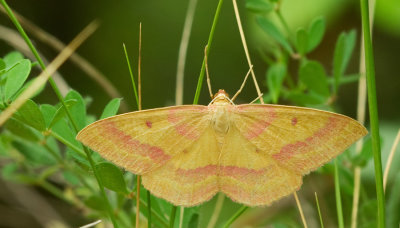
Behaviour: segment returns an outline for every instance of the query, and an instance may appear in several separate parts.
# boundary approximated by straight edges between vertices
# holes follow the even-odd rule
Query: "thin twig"
[[[97,220],[97,221],[90,223],[86,225],[79,227],[82,228],[88,228],[93,227],[98,224],[102,222],[102,220]]]
[[[181,105],[183,104],[184,82],[184,72],[185,68],[186,58],[188,47],[190,37],[193,21],[194,16],[197,3],[197,0],[189,0],[189,2],[184,25],[181,42],[180,43],[178,58],[177,69],[176,81],[176,85],[175,104],[177,105]]]
[[[394,156],[396,150],[399,142],[400,140],[400,128],[398,132],[398,133],[392,146],[388,159],[386,163],[384,174],[383,182],[384,186],[384,190],[386,190],[387,179],[388,177],[389,172]]]
[[[236,0],[232,0],[234,8],[234,10],[241,38],[243,46],[245,52],[249,67],[251,68],[251,73],[256,89],[258,95],[260,96],[261,92],[257,82],[255,74],[253,68],[252,70],[252,65],[253,65],[251,61],[247,45],[243,30],[241,21],[238,9]],[[261,95],[260,100],[261,104],[264,104],[264,101],[262,96]]]
[[[299,200],[296,192],[293,193],[298,209],[303,223],[304,228],[307,228],[308,227],[305,219],[304,214],[302,209],[301,204]]]
[[[325,228],[324,227],[323,221],[320,209],[318,197],[316,191],[315,194],[315,198],[318,212],[320,221],[321,228]]]

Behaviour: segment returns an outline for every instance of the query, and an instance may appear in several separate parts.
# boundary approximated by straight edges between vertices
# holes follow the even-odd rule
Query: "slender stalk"
[[[304,228],[308,228],[308,227],[304,214],[302,209],[301,204],[298,197],[297,192],[294,192],[293,195],[295,199],[296,203],[297,206],[301,217]]]
[[[33,54],[34,54],[42,69],[45,71],[46,67],[43,61],[39,55],[36,49],[22,27],[9,7],[5,0],[0,0],[1,5],[2,4],[10,18],[31,50]],[[93,171],[94,174],[99,186],[101,194],[106,204],[109,216],[114,226],[114,227],[118,227],[111,205],[105,193],[104,188],[98,173],[95,168],[95,165],[90,152],[86,147],[83,147]],[[78,132],[78,128],[75,122],[72,117],[70,112],[64,101],[59,89],[53,79],[50,76],[49,82],[59,100],[65,108],[66,113],[70,121],[76,132]]]
[[[186,58],[188,47],[193,21],[194,16],[197,3],[198,0],[189,0],[187,11],[185,18],[185,21],[182,36],[179,49],[177,68],[176,83],[175,104],[177,105],[181,105],[183,104],[184,82],[184,72],[185,68]]]
[[[397,146],[400,140],[400,128],[399,130],[396,137],[391,149],[388,159],[386,163],[384,174],[383,182],[384,186],[384,190],[386,190],[386,186],[389,173],[390,168],[394,157],[395,152],[397,148]]]
[[[204,57],[203,60],[201,69],[199,77],[195,95],[194,99],[193,104],[198,104],[198,102],[199,98],[205,71],[205,59],[208,58],[209,53],[210,51],[213,38],[217,22],[218,22],[218,20],[221,8],[222,8],[223,0],[219,0],[219,1],[214,18],[209,37],[207,45],[207,56]]]
[[[137,189],[136,198],[136,211],[135,224],[136,226],[134,227],[139,227],[140,221],[140,186],[141,182],[140,179],[140,175],[137,175],[136,178],[137,184],[136,191]]]
[[[138,108],[139,106],[139,102],[138,93],[137,91],[135,82],[133,74],[131,67],[129,58],[126,48],[125,44],[123,44],[124,51],[128,67],[128,68],[130,75],[132,83],[132,85],[134,92],[135,97]]]
[[[317,193],[315,191],[315,197],[317,208],[320,221],[320,224],[321,228],[324,228],[323,220],[322,217],[319,204]]]
[[[372,140],[372,147],[374,159],[375,177],[377,198],[378,204],[378,223],[380,228],[385,228],[385,200],[383,186],[382,164],[381,161],[381,150],[379,132],[379,124],[377,102],[376,90],[375,83],[375,70],[373,53],[369,22],[369,13],[368,0],[360,0],[361,6],[362,27],[364,40],[365,57],[366,67],[367,86],[368,92],[368,99],[370,119]]]
[[[225,197],[224,194],[220,193],[219,192],[218,197],[215,206],[214,210],[207,226],[207,228],[211,228],[215,227],[216,224],[220,215],[224,201]]]
[[[336,203],[338,222],[338,227],[340,228],[344,228],[343,213],[342,205],[341,200],[340,186],[337,159],[335,159],[334,162],[334,171],[335,189],[335,193]]]
[[[228,228],[239,216],[245,212],[248,208],[247,206],[242,206],[231,218],[227,221],[223,227],[224,228]]]
[[[165,218],[166,217],[164,217],[156,212],[155,210],[151,208],[151,212],[154,217],[155,218],[159,221],[165,226],[163,227],[169,227],[169,226]],[[144,200],[140,200],[140,203],[142,207],[148,208],[148,206],[145,202]]]
[[[171,210],[170,219],[170,223],[169,227],[172,228],[174,227],[174,225],[176,214],[177,206],[174,205]]]
[[[239,31],[242,43],[245,53],[248,64],[250,69],[254,84],[255,84],[256,90],[260,100],[261,104],[264,104],[264,102],[261,91],[258,85],[255,74],[253,69],[253,65],[251,60],[250,57],[248,49],[246,40],[245,38],[243,29],[236,0],[232,0],[234,8],[235,15],[238,26]]]
[[[85,152],[78,147],[69,142],[68,140],[64,139],[64,138],[53,131],[49,131],[49,134],[65,145],[67,146],[82,156],[86,157],[86,156]]]
[[[365,43],[361,37],[360,52],[360,59],[359,72],[360,76],[358,85],[357,108],[357,119],[361,124],[365,123],[366,102],[367,98],[365,68],[365,52],[363,47]],[[361,171],[361,167],[356,166],[354,170],[354,177],[353,200],[352,205],[351,224],[351,228],[357,228],[357,219],[359,199],[360,193]],[[375,18],[373,17],[375,8],[375,0],[371,0],[370,10],[371,14],[370,21],[370,27],[372,31],[373,20]],[[363,139],[359,139],[356,144],[356,153],[360,155],[363,145]]]
[[[150,191],[147,190],[146,192],[147,198],[147,202],[148,208],[147,206],[148,212],[148,219],[147,217],[148,223],[148,228],[151,228],[152,221],[151,212],[151,196]]]

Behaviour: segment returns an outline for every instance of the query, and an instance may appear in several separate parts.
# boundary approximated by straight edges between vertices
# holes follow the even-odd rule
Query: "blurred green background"
[[[142,92],[144,109],[173,105],[175,98],[175,81],[177,66],[178,53],[187,6],[187,0],[164,1],[130,1],[126,0],[116,1],[60,1],[40,0],[36,1],[21,0],[9,2],[10,6],[22,15],[63,42],[68,43],[89,23],[95,19],[100,19],[101,27],[76,51],[99,69],[117,88],[128,105],[128,110],[137,110],[122,45],[125,42],[131,58],[134,71],[137,71],[139,22],[142,22]],[[376,80],[379,110],[383,139],[383,162],[385,162],[388,152],[400,123],[400,66],[399,62],[400,42],[400,3],[396,0],[377,0],[373,35],[376,69]],[[301,1],[291,0],[283,0],[282,11],[293,33],[300,26],[307,27],[312,19],[318,16],[324,16],[327,22],[326,34],[320,46],[308,57],[322,62],[329,74],[332,70],[332,59],[335,43],[340,32],[356,28],[358,41],[360,39],[360,14],[358,1],[334,0],[305,0]],[[235,93],[241,84],[248,68],[234,15],[231,1],[225,1],[217,27],[209,60],[209,67],[212,86],[215,93],[218,88],[225,89],[231,95]],[[196,9],[186,62],[184,89],[184,104],[192,103],[204,53],[217,2],[212,0],[200,0]],[[98,115],[111,97],[78,67],[70,62],[66,62],[59,71],[70,87],[93,99],[88,112]],[[268,49],[268,43],[258,30],[253,14],[245,10],[244,1],[238,1],[255,72],[262,91],[267,91],[265,73],[267,68],[258,51]],[[357,97],[357,83],[343,85],[337,98],[342,113],[355,117]],[[250,80],[235,103],[244,103],[249,102],[258,96]],[[58,53],[46,44],[32,37],[37,47],[46,59],[51,60]],[[58,102],[48,85],[46,89],[37,99],[38,103],[54,103]],[[358,73],[360,46],[358,42],[347,73]],[[1,39],[0,44],[1,57],[15,49],[7,40]],[[210,101],[206,85],[204,82],[199,104],[206,104]],[[0,14],[0,25],[15,29],[5,14]],[[396,164],[392,169],[392,176],[400,168]],[[296,62],[292,61],[291,70],[297,69]],[[368,180],[373,181],[372,175],[363,175]],[[400,161],[398,155],[395,161]]]

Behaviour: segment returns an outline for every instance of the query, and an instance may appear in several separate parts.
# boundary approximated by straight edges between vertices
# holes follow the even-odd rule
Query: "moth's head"
[[[228,103],[232,103],[232,102],[229,98],[228,92],[227,94],[226,91],[222,89],[220,89],[213,97],[213,98],[210,104],[225,103],[225,104]]]

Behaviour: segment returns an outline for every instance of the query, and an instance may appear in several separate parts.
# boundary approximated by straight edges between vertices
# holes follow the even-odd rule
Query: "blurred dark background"
[[[175,81],[177,66],[178,53],[187,6],[187,0],[164,1],[142,1],[132,0],[106,1],[102,0],[90,1],[19,0],[8,2],[12,8],[38,26],[63,42],[68,43],[87,25],[95,19],[99,19],[101,24],[98,30],[76,51],[95,66],[112,82],[128,105],[128,110],[137,110],[122,45],[126,43],[135,75],[137,70],[139,22],[142,22],[142,91],[144,109],[173,105],[175,100]],[[396,0],[377,1],[373,34],[376,70],[376,80],[379,110],[383,139],[383,161],[384,163],[396,132],[400,125],[400,66],[399,62],[400,44],[400,3]],[[283,0],[282,12],[293,32],[300,26],[307,27],[312,19],[318,16],[324,16],[327,22],[326,32],[322,44],[308,57],[322,62],[328,74],[332,72],[333,53],[336,40],[340,32],[356,29],[358,41],[360,40],[360,20],[359,1],[337,0],[305,0],[301,1],[291,0]],[[241,84],[248,68],[234,15],[231,1],[225,1],[216,30],[209,60],[209,69],[214,93],[218,88],[225,89],[231,95],[235,93]],[[204,53],[217,2],[213,0],[200,0],[196,9],[186,62],[184,88],[184,104],[192,104]],[[92,100],[89,112],[98,116],[111,97],[104,90],[84,73],[79,67],[68,61],[58,70],[68,85],[85,96],[90,96]],[[266,91],[265,74],[267,67],[257,50],[261,46],[268,48],[256,27],[254,17],[244,9],[245,1],[238,1],[242,19],[256,75],[262,91]],[[356,82],[342,87],[337,101],[341,112],[355,118],[358,86]],[[257,96],[251,79],[235,103],[248,103]],[[58,53],[52,48],[31,36],[36,46],[48,60],[52,60]],[[359,63],[360,43],[358,42],[347,72],[352,74],[359,72]],[[57,103],[56,97],[48,85],[45,91],[37,99],[38,103]],[[0,56],[16,49],[4,40],[0,40]],[[206,104],[210,101],[205,81],[199,103]],[[0,25],[14,29],[14,26],[3,12],[0,17]],[[365,175],[367,179],[372,179],[374,175]],[[400,166],[396,165],[392,167],[393,172]],[[297,62],[290,65],[295,70]]]

